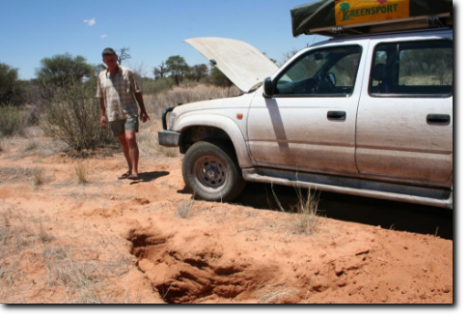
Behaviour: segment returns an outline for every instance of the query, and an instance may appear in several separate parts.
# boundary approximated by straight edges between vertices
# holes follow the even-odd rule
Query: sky
[[[86,58],[88,63],[95,64],[101,63],[101,52],[106,47],[111,47],[117,50],[126,47],[130,48],[131,59],[122,64],[133,68],[143,66],[147,76],[152,76],[152,70],[172,55],[181,55],[190,66],[208,62],[203,56],[183,40],[196,37],[220,37],[236,39],[249,43],[275,60],[282,60],[283,54],[294,49],[301,49],[308,45],[325,39],[324,37],[303,35],[296,38],[292,37],[290,10],[294,7],[313,0],[191,0],[168,1],[156,0],[113,1],[105,0],[69,0],[65,1],[53,0],[0,0],[0,17],[2,29],[0,33],[0,62],[18,69],[20,79],[34,79],[42,58],[49,58],[55,55],[68,53],[74,56],[80,55]]]

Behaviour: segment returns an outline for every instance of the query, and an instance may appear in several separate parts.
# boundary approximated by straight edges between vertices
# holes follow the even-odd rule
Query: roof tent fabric
[[[383,21],[407,17],[430,16],[445,13],[452,13],[453,4],[452,0],[317,0],[317,1],[298,6],[291,10],[293,36],[297,37],[302,34],[306,34],[312,30],[330,27],[331,28],[358,23],[362,24],[368,21]]]

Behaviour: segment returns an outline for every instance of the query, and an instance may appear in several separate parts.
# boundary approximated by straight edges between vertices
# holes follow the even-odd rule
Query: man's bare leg
[[[117,137],[122,147],[123,152],[128,165],[128,171],[130,174],[132,170],[132,166],[131,159],[129,153],[129,146],[126,139],[126,135],[124,134],[121,135]]]
[[[136,134],[134,130],[126,130],[125,133],[125,138],[128,148],[128,153],[130,161],[130,169],[131,175],[138,175],[139,150],[136,139]]]

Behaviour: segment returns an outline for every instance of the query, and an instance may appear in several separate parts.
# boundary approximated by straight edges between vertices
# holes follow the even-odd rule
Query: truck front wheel
[[[236,157],[232,149],[221,143],[216,143],[201,141],[191,146],[185,155],[182,169],[184,181],[194,194],[198,198],[209,201],[230,201],[236,198],[242,191],[245,185],[245,181],[243,180],[241,171],[236,162]]]

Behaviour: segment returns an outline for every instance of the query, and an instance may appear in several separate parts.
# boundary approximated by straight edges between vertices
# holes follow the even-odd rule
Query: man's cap
[[[102,56],[109,55],[116,55],[116,53],[113,49],[108,47],[109,48],[105,48],[102,53]]]

